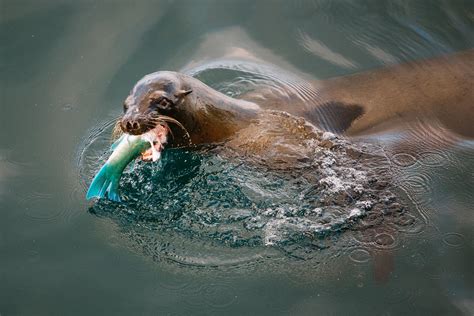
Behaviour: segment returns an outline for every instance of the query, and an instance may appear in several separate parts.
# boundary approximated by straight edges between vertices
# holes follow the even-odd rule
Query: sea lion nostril
[[[130,133],[134,134],[138,132],[139,132],[142,127],[142,126],[139,121],[135,118],[132,118],[126,117],[122,119],[121,126],[122,130],[126,133]]]

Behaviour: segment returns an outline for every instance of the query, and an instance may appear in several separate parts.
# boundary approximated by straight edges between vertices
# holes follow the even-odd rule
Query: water
[[[275,160],[270,151],[249,157],[236,154],[231,145],[166,150],[160,164],[140,164],[124,175],[121,189],[128,202],[118,205],[107,201],[85,202],[85,189],[107,155],[114,120],[121,114],[121,105],[134,83],[146,74],[161,68],[189,73],[228,95],[237,96],[265,86],[277,94],[289,89],[307,101],[316,96],[308,81],[350,74],[378,67],[472,48],[474,7],[470,1],[264,1],[112,2],[2,1],[0,9],[2,130],[0,148],[0,315],[103,314],[343,314],[423,314],[468,315],[474,312],[473,237],[473,140],[461,139],[441,124],[420,117],[401,131],[378,133],[356,140],[334,138],[335,149],[324,147],[322,132],[313,131],[296,118],[275,113],[261,119],[257,138],[270,134],[277,145],[299,144],[283,161]]]

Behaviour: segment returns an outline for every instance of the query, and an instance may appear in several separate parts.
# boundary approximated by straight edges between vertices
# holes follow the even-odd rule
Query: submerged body
[[[392,129],[403,129],[405,124],[419,119],[437,121],[454,133],[466,138],[474,138],[474,88],[474,48],[466,51],[370,70],[345,76],[313,81],[310,88],[311,98],[289,89],[283,94],[275,93],[274,89],[266,88],[258,89],[241,96],[246,100],[258,103],[264,109],[281,110],[304,118],[313,124],[324,129],[349,136],[357,136]]]

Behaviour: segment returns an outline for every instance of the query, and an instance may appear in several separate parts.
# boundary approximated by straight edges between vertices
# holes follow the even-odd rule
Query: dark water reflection
[[[339,179],[353,172],[366,172],[368,178],[375,176],[387,186],[375,187],[364,186],[365,194],[339,206],[325,218],[320,212],[322,190],[317,184],[325,168],[295,164],[292,171],[271,170],[221,151],[219,147],[192,150],[168,150],[159,165],[140,164],[123,179],[123,191],[129,200],[120,206],[106,201],[91,205],[84,200],[85,189],[107,153],[112,123],[122,110],[120,104],[136,80],[157,69],[180,70],[194,75],[211,86],[234,97],[264,85],[278,93],[288,87],[308,100],[316,95],[307,82],[471,48],[474,44],[473,1],[220,1],[159,1],[69,2],[1,1],[0,15],[1,63],[0,101],[2,105],[0,147],[0,315],[101,314],[377,314],[473,314],[474,306],[473,246],[474,158],[472,141],[460,138],[440,124],[420,117],[399,130],[370,135],[342,146],[370,152],[370,159],[357,164],[344,152],[334,154],[343,167],[355,167],[354,171],[340,169]],[[365,210],[363,216],[350,217],[352,210],[371,198],[384,207]],[[311,156],[318,144],[301,147]]]

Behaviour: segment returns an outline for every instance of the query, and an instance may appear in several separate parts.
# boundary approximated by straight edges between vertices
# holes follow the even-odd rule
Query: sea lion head
[[[123,105],[123,109],[124,113],[120,120],[120,126],[123,132],[134,135],[141,135],[156,127],[157,124],[166,122],[166,117],[174,113],[177,109],[186,105],[187,97],[193,91],[183,79],[181,74],[173,72],[161,71],[147,75],[138,81],[126,99]]]
[[[232,135],[248,121],[258,110],[258,105],[245,101],[231,98],[215,90],[193,77],[180,73],[168,71],[160,71],[145,76],[137,82],[124,103],[124,113],[119,122],[120,127],[123,132],[134,135],[140,135],[153,129],[159,124],[166,126],[173,136],[168,144],[174,147],[186,146],[192,143],[196,145],[223,141]]]

